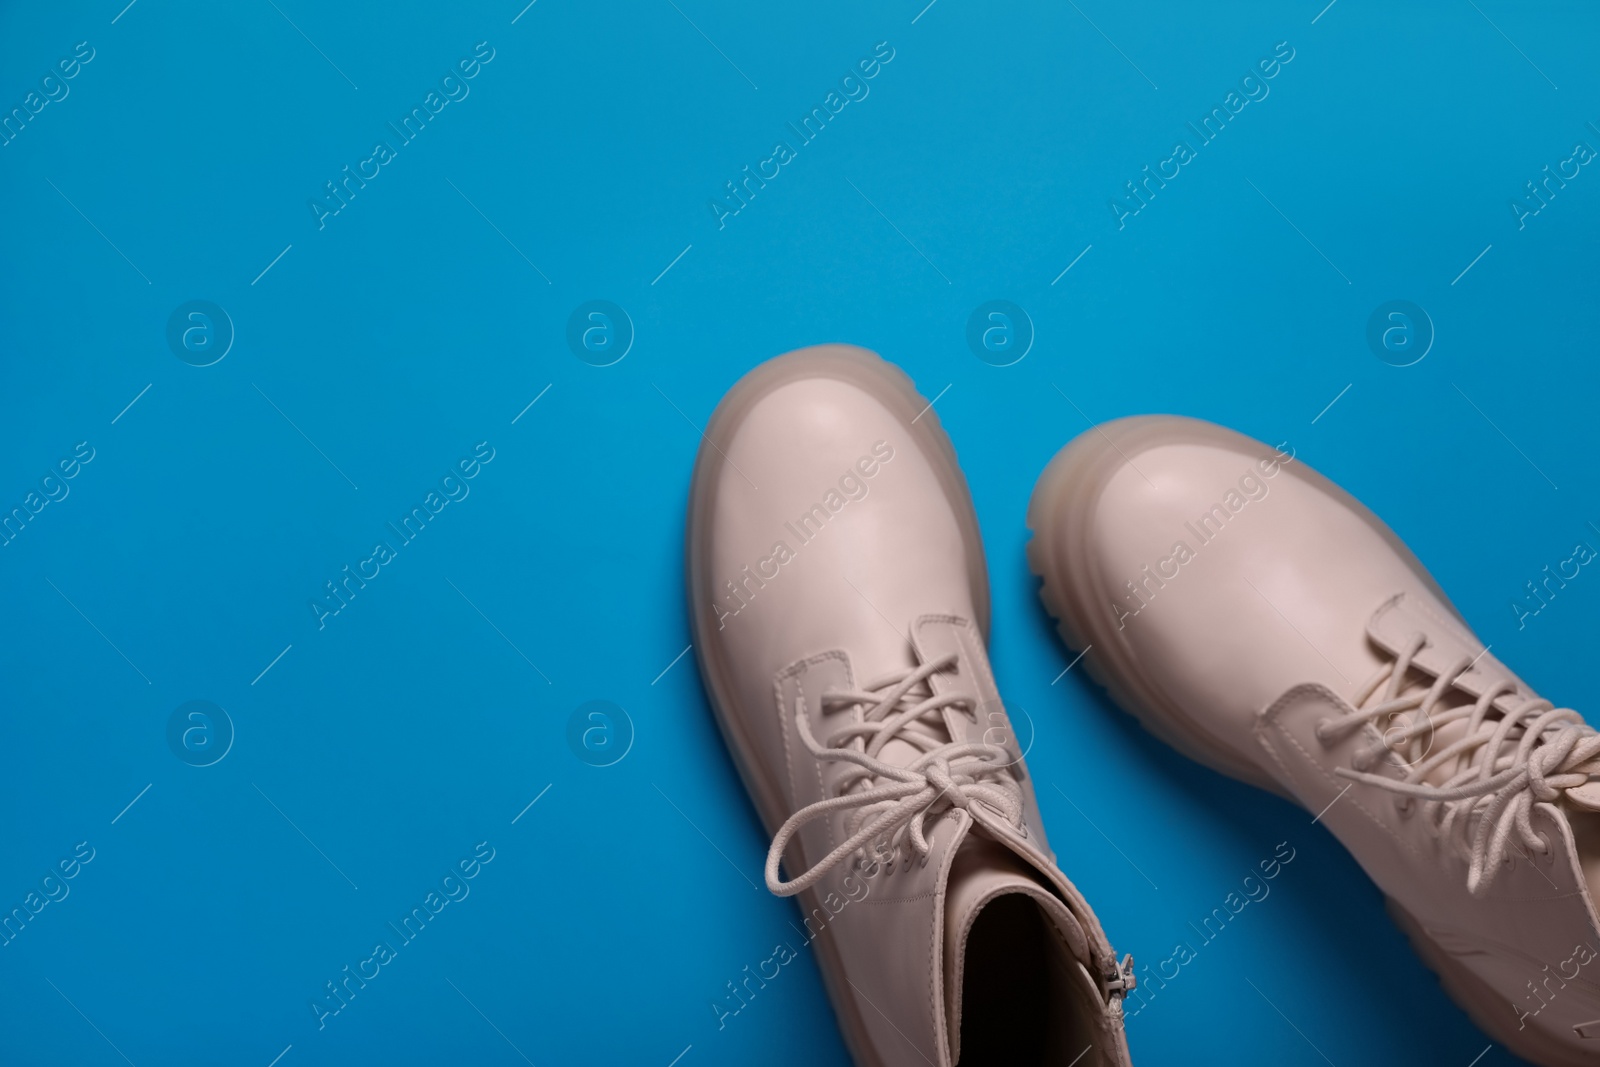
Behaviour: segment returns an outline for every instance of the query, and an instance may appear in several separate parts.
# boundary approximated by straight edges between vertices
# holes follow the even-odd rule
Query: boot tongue
[[[1081,925],[1036,872],[1014,852],[974,830],[962,842],[952,862],[946,891],[943,961],[950,1048],[958,1049],[961,1026],[962,980],[968,938],[981,911],[1000,897],[1021,893],[1034,902],[1075,959],[1090,961],[1088,939]]]
[[[893,657],[873,661],[887,664],[878,674],[864,678],[861,683],[871,691],[881,690],[888,687],[877,684],[889,673],[912,669],[919,665],[916,651],[908,644],[902,644]],[[925,750],[914,743],[897,736],[887,742],[879,752],[878,757],[882,762],[898,767],[906,766],[925,754]],[[948,744],[952,739],[939,716],[929,716],[925,719],[908,722],[899,734],[913,733],[929,739],[936,745]],[[892,717],[905,708],[929,699],[934,694],[925,679],[905,694],[897,705],[889,709],[880,719]]]

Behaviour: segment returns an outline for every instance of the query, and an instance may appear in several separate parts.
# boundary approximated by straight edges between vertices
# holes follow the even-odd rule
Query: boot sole
[[[1559,1043],[1539,1031],[1511,1028],[1505,1018],[1515,1014],[1510,1003],[1434,942],[1417,919],[1391,896],[1386,901],[1390,916],[1407,936],[1415,952],[1438,977],[1445,991],[1487,1035],[1520,1057],[1548,1067],[1592,1067],[1597,1061],[1596,1052],[1585,1053]]]

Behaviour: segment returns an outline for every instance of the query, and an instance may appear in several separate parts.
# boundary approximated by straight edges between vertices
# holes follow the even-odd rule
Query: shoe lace
[[[1547,855],[1553,846],[1546,835],[1534,830],[1530,817],[1535,802],[1554,803],[1565,789],[1585,784],[1592,776],[1581,768],[1600,754],[1600,735],[1575,711],[1533,696],[1503,707],[1498,698],[1517,695],[1518,684],[1506,678],[1489,685],[1474,703],[1439,709],[1438,704],[1476,660],[1464,656],[1438,675],[1431,687],[1405,686],[1414,657],[1428,644],[1426,634],[1416,634],[1360,688],[1354,700],[1357,711],[1323,720],[1316,726],[1319,739],[1332,742],[1382,718],[1405,717],[1383,733],[1383,741],[1357,751],[1350,766],[1335,769],[1341,776],[1402,795],[1402,813],[1409,813],[1412,800],[1421,801],[1437,829],[1469,863],[1467,886],[1473,897],[1486,894],[1500,868],[1509,864],[1513,833],[1530,850]],[[1465,732],[1435,752],[1428,751],[1436,731],[1461,721]],[[1401,779],[1370,772],[1382,760],[1410,769]],[[1386,681],[1382,697],[1373,700]]]
[[[808,889],[853,853],[862,864],[871,843],[874,859],[886,859],[890,871],[907,841],[925,865],[931,848],[925,833],[926,821],[956,807],[965,810],[980,824],[999,834],[1011,827],[1022,830],[1023,806],[1021,789],[1010,768],[1010,755],[1000,744],[951,740],[940,715],[949,706],[976,716],[973,698],[958,693],[934,694],[926,681],[932,674],[958,663],[957,653],[915,667],[893,672],[859,689],[825,691],[820,698],[824,710],[866,707],[861,721],[844,726],[819,743],[809,727],[803,698],[796,706],[795,721],[802,742],[818,761],[853,764],[834,786],[834,795],[797,810],[780,828],[769,849],[765,873],[767,888],[778,896],[790,896]],[[845,809],[847,839],[791,881],[782,881],[780,863],[791,838],[809,822]],[[890,741],[908,742],[922,753],[901,767],[878,758]]]

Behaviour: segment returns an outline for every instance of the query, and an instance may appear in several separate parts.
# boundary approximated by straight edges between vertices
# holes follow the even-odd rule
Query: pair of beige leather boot
[[[711,706],[772,841],[765,877],[773,893],[798,896],[847,1045],[861,1065],[1052,1064],[1097,1067],[1129,1063],[1122,1004],[1134,983],[1131,959],[1117,956],[1089,904],[1056,865],[1027,770],[986,658],[989,594],[981,538],[963,474],[934,412],[903,372],[860,348],[821,345],[762,364],[731,389],[706,428],[691,487],[687,552],[694,643]],[[1029,509],[1029,561],[1064,640],[1117,702],[1174,747],[1211,767],[1289,798],[1322,817],[1389,897],[1394,916],[1461,1006],[1492,1036],[1526,1059],[1559,1066],[1600,1062],[1600,821],[1600,737],[1574,712],[1544,702],[1486,651],[1412,553],[1365,507],[1285,451],[1197,420],[1145,416],[1094,427],[1061,450],[1040,478]]]

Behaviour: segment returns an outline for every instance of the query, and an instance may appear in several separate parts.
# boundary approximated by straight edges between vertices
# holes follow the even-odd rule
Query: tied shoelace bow
[[[1499,697],[1517,694],[1517,683],[1504,679],[1491,684],[1474,703],[1435,712],[1436,705],[1476,660],[1463,657],[1439,674],[1428,690],[1401,695],[1414,658],[1429,642],[1419,633],[1404,646],[1393,663],[1380,668],[1360,689],[1354,701],[1359,710],[1318,723],[1318,739],[1333,742],[1379,719],[1411,712],[1408,722],[1385,731],[1382,743],[1358,750],[1350,768],[1337,768],[1338,775],[1400,794],[1403,813],[1413,799],[1423,801],[1439,831],[1469,862],[1467,885],[1473,897],[1486,894],[1501,866],[1509,864],[1513,832],[1529,850],[1547,854],[1554,848],[1547,835],[1534,830],[1530,817],[1535,802],[1554,803],[1564,790],[1590,782],[1592,774],[1580,768],[1600,755],[1600,735],[1576,712],[1533,697],[1508,709],[1495,703]],[[1424,739],[1450,724],[1465,721],[1465,734],[1431,754]],[[1370,768],[1391,756],[1410,769],[1402,780],[1369,772]],[[1387,690],[1379,702],[1362,708],[1387,680]],[[1448,776],[1441,783],[1426,780],[1443,768]]]
[[[875,857],[888,856],[889,870],[907,840],[925,864],[931,848],[924,831],[926,820],[954,808],[965,809],[975,821],[996,833],[1022,829],[1022,790],[1009,770],[1009,753],[1000,745],[949,740],[941,712],[954,706],[975,715],[973,698],[957,693],[934,695],[926,680],[936,672],[956,664],[958,655],[951,655],[881,677],[860,690],[829,690],[821,695],[823,710],[837,710],[854,706],[868,708],[861,721],[844,726],[819,744],[809,726],[803,700],[796,708],[795,719],[801,740],[818,761],[854,764],[835,785],[834,795],[798,810],[781,826],[769,850],[765,873],[768,890],[782,897],[808,890],[840,862],[876,842]],[[780,864],[788,843],[806,824],[847,809],[847,839],[790,882],[781,880]],[[907,742],[923,753],[902,767],[878,759],[889,741]]]

